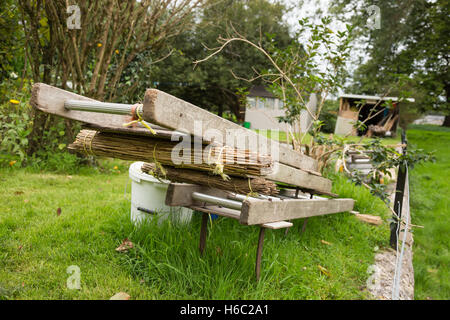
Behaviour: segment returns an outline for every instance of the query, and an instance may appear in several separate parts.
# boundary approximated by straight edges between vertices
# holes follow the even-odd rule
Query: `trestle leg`
[[[200,253],[202,256],[206,245],[207,229],[208,220],[209,214],[207,213],[203,213],[202,218],[200,234],[200,240],[199,247]]]
[[[263,246],[264,237],[265,233],[265,229],[264,227],[260,227],[257,249],[256,258],[256,267],[255,265],[256,280],[259,281],[260,277],[261,266],[261,262]]]

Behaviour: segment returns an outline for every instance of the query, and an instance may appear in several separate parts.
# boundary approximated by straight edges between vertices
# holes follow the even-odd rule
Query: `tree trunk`
[[[450,115],[446,115],[445,118],[445,119],[442,126],[449,127],[450,127]]]
[[[445,84],[446,100],[446,107],[448,108],[449,104],[450,106],[449,100],[450,102],[450,83],[446,82]],[[449,127],[450,127],[450,114],[447,114],[445,117],[444,121],[442,126]]]
[[[28,137],[29,145],[28,143],[27,156],[31,156],[37,151],[41,148],[41,143],[44,130],[48,117],[48,115],[36,109],[34,111],[32,131]]]

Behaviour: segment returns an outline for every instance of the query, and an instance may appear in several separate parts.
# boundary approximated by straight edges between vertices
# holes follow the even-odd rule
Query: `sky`
[[[286,18],[293,31],[298,27],[298,20],[307,17],[314,19],[316,11],[320,8],[325,15],[328,13],[328,8],[331,2],[330,0],[280,0],[288,7],[293,7],[293,9],[288,12]],[[350,59],[347,64],[347,70],[351,73],[358,67],[360,58],[364,62],[368,59],[368,55],[364,53],[364,42],[352,43],[352,54]],[[330,26],[333,31],[338,31],[345,30],[345,24],[342,22],[334,19]],[[365,13],[365,9],[361,7],[361,14]],[[315,19],[319,20],[321,18],[317,16]],[[323,69],[326,67],[322,64]],[[343,93],[342,91],[338,93]]]

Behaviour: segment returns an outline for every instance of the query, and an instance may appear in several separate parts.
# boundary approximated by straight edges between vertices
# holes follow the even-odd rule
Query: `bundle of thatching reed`
[[[275,183],[260,177],[250,178],[233,177],[229,180],[224,180],[219,176],[204,172],[188,169],[182,169],[165,166],[162,171],[160,167],[153,163],[144,163],[141,168],[142,172],[149,174],[161,179],[166,179],[172,182],[187,183],[196,184],[233,192],[240,194],[255,194],[274,195],[279,194]]]
[[[220,175],[226,179],[226,175],[235,176],[258,176],[265,175],[272,172],[273,163],[270,156],[262,156],[251,152],[247,150],[240,150],[228,147],[210,145],[210,146],[203,145],[199,147],[195,148],[193,144],[183,145],[188,148],[183,150],[179,142],[145,136],[129,135],[107,132],[101,132],[93,130],[81,130],[73,143],[68,146],[68,149],[75,152],[116,158],[127,160],[150,162],[174,167],[213,172]],[[189,152],[184,153],[184,150],[189,150]],[[172,157],[172,152],[176,158]]]

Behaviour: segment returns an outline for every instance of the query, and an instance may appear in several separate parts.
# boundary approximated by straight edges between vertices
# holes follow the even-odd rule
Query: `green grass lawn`
[[[414,228],[414,254],[413,261],[415,272],[415,299],[450,299],[450,256],[449,252],[450,238],[450,129],[434,126],[411,126],[407,132],[407,136],[410,144],[428,151],[436,151],[437,162],[418,166],[410,171],[410,189],[411,195],[410,200],[412,219],[412,223],[424,226],[424,229]]]
[[[371,226],[358,221],[349,213],[310,218],[305,233],[301,234],[302,220],[297,220],[286,237],[283,230],[267,230],[264,246],[261,280],[256,284],[254,276],[254,266],[258,228],[242,226],[235,220],[220,218],[213,221],[209,229],[206,252],[202,258],[198,252],[200,214],[194,214],[191,224],[180,226],[167,222],[158,227],[154,222],[135,230],[129,219],[129,190],[124,194],[128,178],[126,164],[112,162],[110,168],[117,163],[118,169],[108,169],[105,174],[91,168],[83,168],[76,174],[56,174],[28,169],[0,168],[0,299],[108,299],[117,292],[124,291],[131,295],[133,299],[370,299],[364,288],[368,276],[367,269],[374,261],[375,248],[388,247],[388,223],[380,227]],[[353,185],[341,176],[334,176],[334,191],[344,197],[354,197],[357,201],[355,209],[362,213],[379,214],[387,221],[388,214],[382,202],[372,197],[367,190]],[[81,290],[67,289],[67,267],[77,265],[81,272]],[[114,250],[127,237],[136,246],[127,253],[119,253]],[[324,274],[318,266],[328,270]]]

